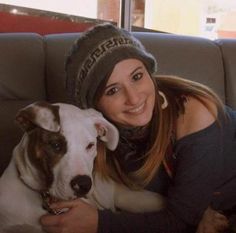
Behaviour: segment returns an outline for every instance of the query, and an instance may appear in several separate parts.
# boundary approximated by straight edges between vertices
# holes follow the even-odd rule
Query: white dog
[[[86,110],[82,110],[72,105],[66,104],[51,104],[43,102],[39,102],[28,106],[20,110],[16,117],[16,121],[25,132],[19,144],[15,147],[11,161],[8,167],[3,174],[0,180],[0,233],[28,233],[42,232],[39,222],[39,218],[50,210],[48,203],[58,200],[70,200],[80,197],[91,203],[99,208],[107,208],[115,211],[117,208],[133,212],[143,212],[159,210],[163,205],[163,200],[161,196],[147,191],[132,191],[125,187],[117,184],[111,181],[106,181],[93,171],[93,166],[97,151],[96,148],[98,138],[106,143],[107,147],[111,150],[115,149],[117,145],[119,136],[117,130],[113,125],[103,118],[101,114],[92,109]]]

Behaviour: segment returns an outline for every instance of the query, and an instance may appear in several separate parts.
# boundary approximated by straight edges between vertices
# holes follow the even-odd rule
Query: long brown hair
[[[156,103],[154,110],[151,128],[151,146],[144,156],[145,158],[143,165],[136,171],[130,174],[125,174],[115,156],[111,155],[116,152],[107,151],[101,142],[98,143],[98,153],[95,165],[97,171],[105,178],[111,178],[118,182],[123,183],[132,188],[136,188],[143,187],[149,183],[157,171],[165,156],[173,131],[172,131],[179,114],[184,113],[185,109],[184,107],[185,97],[190,96],[198,100],[207,107],[217,120],[217,118],[210,106],[209,101],[214,103],[218,110],[218,111],[223,112],[223,104],[217,94],[205,85],[178,77],[174,76],[154,76],[153,79],[156,87],[156,91],[162,91],[166,96],[168,103],[168,107],[164,109],[161,109],[162,99],[156,95]]]

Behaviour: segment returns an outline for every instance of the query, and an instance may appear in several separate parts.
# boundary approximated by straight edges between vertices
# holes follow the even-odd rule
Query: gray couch
[[[60,34],[41,36],[37,34],[27,33],[1,33],[0,36],[0,160],[0,175],[9,162],[13,148],[19,140],[22,133],[14,123],[14,118],[17,111],[21,108],[35,101],[42,100],[46,100],[52,102],[66,102],[67,98],[64,88],[65,73],[64,72],[64,63],[67,52],[73,42],[79,35],[80,33]],[[214,89],[228,105],[236,109],[236,39],[224,39],[213,41],[201,38],[168,34],[154,33],[136,33],[135,34],[143,43],[146,47],[157,59],[159,67],[159,74],[168,74],[181,76],[185,78],[201,82],[208,85]]]

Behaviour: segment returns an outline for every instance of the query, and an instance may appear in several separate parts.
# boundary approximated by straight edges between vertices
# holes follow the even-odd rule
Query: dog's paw
[[[128,189],[127,187],[118,185],[120,186],[116,186],[115,191],[115,206],[120,209],[123,210],[135,213],[139,213],[150,212],[158,211],[164,207],[165,205],[165,198],[161,195],[157,193],[152,192],[145,190],[139,190],[137,191]]]

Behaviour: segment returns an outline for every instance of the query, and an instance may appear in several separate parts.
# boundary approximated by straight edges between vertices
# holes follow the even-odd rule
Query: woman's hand
[[[96,208],[86,203],[79,199],[75,199],[77,200],[54,203],[50,208],[59,210],[65,208],[69,210],[59,215],[45,215],[41,217],[40,221],[44,230],[49,233],[96,233],[98,224],[98,212]]]
[[[197,232],[195,233],[220,233],[225,231],[223,230],[226,230],[229,224],[228,219],[222,214],[214,210],[210,207],[208,207],[204,213],[202,218],[198,226]]]

